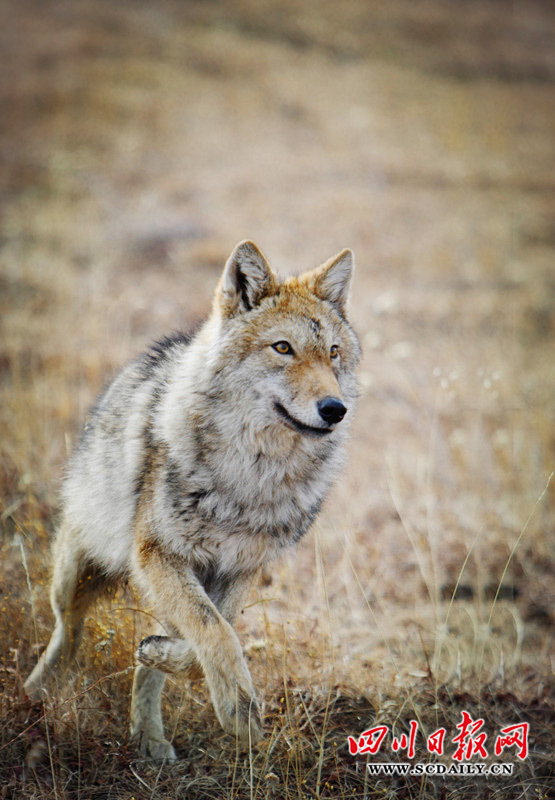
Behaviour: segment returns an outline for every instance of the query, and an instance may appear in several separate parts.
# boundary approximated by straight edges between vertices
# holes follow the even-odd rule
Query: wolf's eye
[[[333,359],[337,358],[339,355],[339,349],[337,345],[333,345],[330,349],[330,358]]]
[[[291,346],[288,342],[284,341],[280,341],[272,345],[273,349],[280,354],[288,354],[293,355],[293,350]]]

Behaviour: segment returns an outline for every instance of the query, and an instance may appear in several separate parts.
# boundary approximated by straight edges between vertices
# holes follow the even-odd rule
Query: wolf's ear
[[[348,301],[350,285],[355,265],[353,252],[349,249],[344,249],[319,267],[307,273],[303,277],[311,290],[319,297],[336,305],[342,314],[346,311]]]
[[[272,293],[277,285],[276,278],[268,263],[258,248],[252,241],[244,240],[235,247],[226,264],[219,286],[217,298],[224,313],[230,315],[238,311],[248,311],[258,305],[264,297]]]

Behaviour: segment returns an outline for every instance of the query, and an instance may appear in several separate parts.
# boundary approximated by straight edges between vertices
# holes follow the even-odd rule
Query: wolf
[[[203,673],[218,718],[224,730],[250,746],[264,737],[261,714],[249,671],[232,623],[255,576],[286,548],[298,542],[314,520],[343,460],[348,427],[357,395],[356,368],[361,354],[358,339],[345,315],[355,260],[349,248],[307,273],[280,281],[255,243],[245,240],[234,247],[216,289],[211,314],[195,334],[168,337],[128,364],[110,384],[88,416],[81,439],[63,480],[61,523],[54,541],[51,601],[56,624],[48,645],[24,685],[29,698],[40,698],[50,681],[63,675],[79,647],[85,612],[94,599],[120,581],[130,582],[145,599],[162,628],[141,641],[137,651],[131,703],[130,731],[143,755],[159,760],[177,758],[172,744],[164,738],[160,696],[168,673]]]

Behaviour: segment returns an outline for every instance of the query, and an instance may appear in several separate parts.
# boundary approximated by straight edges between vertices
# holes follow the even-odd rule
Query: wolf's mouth
[[[306,435],[317,437],[323,436],[332,432],[333,428],[327,427],[314,427],[307,425],[304,423],[291,416],[287,411],[277,400],[274,404],[274,408],[283,419],[292,427],[297,431]]]

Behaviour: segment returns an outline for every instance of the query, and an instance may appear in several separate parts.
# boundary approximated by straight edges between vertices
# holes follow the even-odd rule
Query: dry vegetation
[[[553,454],[555,231],[553,227],[553,20],[547,2],[323,2],[104,2],[16,0],[3,6],[0,134],[2,203],[0,397],[1,598],[0,798],[118,799],[223,798],[547,798],[552,768],[550,634],[553,622]],[[346,474],[329,500],[319,524],[289,559],[276,566],[271,585],[256,589],[238,627],[265,707],[268,740],[253,753],[241,752],[220,729],[202,684],[169,682],[164,710],[182,761],[162,768],[139,760],[126,734],[133,651],[145,621],[134,597],[121,593],[88,614],[84,646],[69,684],[42,708],[26,703],[20,688],[53,624],[47,598],[49,551],[62,466],[90,403],[108,376],[149,340],[202,318],[224,259],[238,239],[253,237],[281,272],[308,268],[348,244],[359,259],[352,311],[365,348],[361,395]],[[531,754],[510,779],[367,777],[364,758],[349,755],[346,738],[381,722],[403,733],[414,718],[426,734],[443,725],[452,739],[463,708],[485,719],[489,750],[501,725],[529,721]],[[378,760],[405,760],[387,749]],[[415,761],[428,759],[419,738]]]

